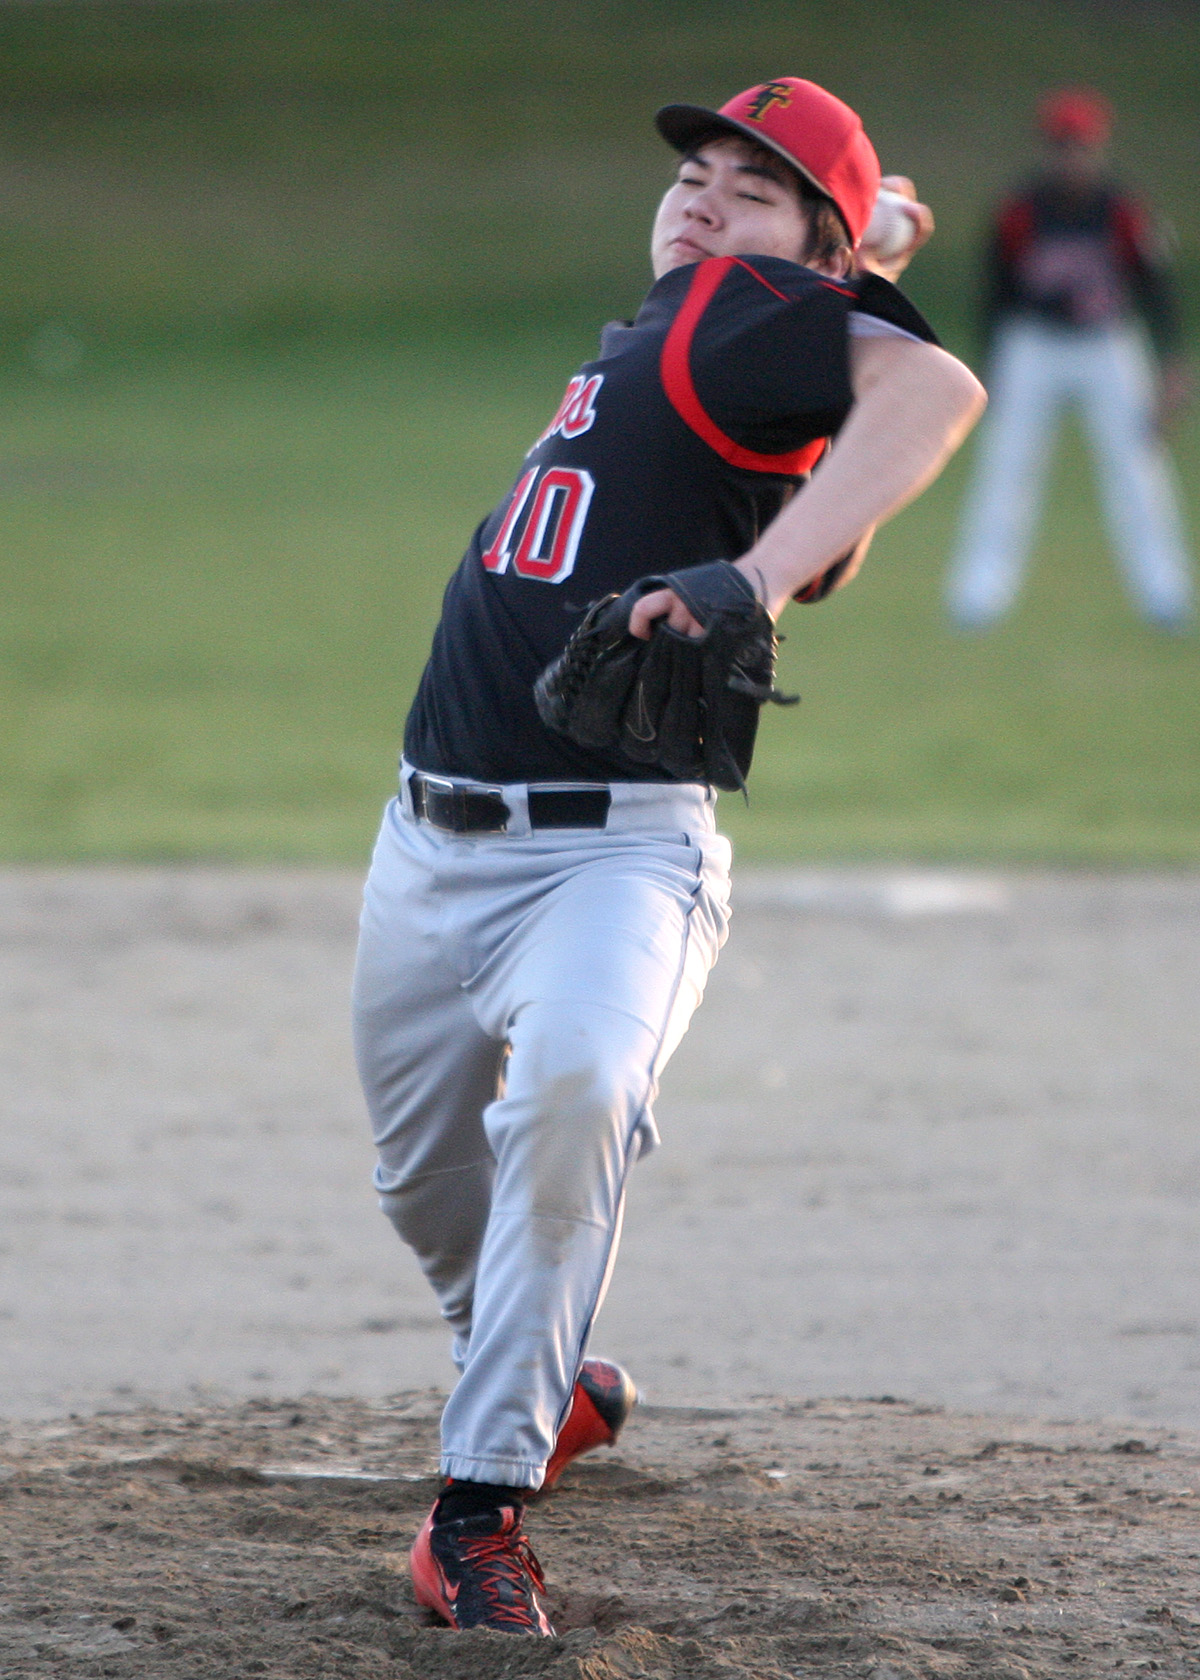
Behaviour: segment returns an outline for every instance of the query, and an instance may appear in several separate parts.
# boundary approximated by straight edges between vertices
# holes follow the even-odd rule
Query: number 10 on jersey
[[[531,468],[519,479],[497,532],[481,558],[485,569],[500,574],[510,566],[519,576],[556,584],[571,574],[595,484],[587,470],[559,465],[543,469]]]

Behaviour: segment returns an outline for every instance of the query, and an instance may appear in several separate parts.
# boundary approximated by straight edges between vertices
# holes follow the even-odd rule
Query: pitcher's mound
[[[893,1680],[1200,1673],[1200,1440],[1152,1430],[1135,1439],[1106,1426],[948,1415],[895,1400],[751,1403],[722,1409],[641,1408],[618,1445],[571,1468],[554,1494],[531,1508],[527,1528],[545,1567],[557,1640],[442,1630],[415,1608],[406,1573],[407,1545],[436,1492],[437,1394],[422,1392],[375,1404],[319,1398],[9,1426],[0,1449],[5,1575],[0,1612],[0,1672],[7,1676],[144,1676],[159,1680],[307,1680],[341,1675],[392,1680],[496,1680],[514,1675],[583,1680],[778,1680],[798,1676]]]

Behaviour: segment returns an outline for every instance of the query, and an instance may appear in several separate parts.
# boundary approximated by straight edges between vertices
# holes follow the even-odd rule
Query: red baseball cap
[[[660,132],[670,144],[685,152],[713,132],[725,130],[753,140],[776,153],[824,196],[832,201],[846,226],[852,245],[857,246],[871,217],[880,181],[880,165],[858,115],[840,100],[813,82],[786,76],[749,88],[715,111],[696,105],[670,104],[657,111],[655,121]]]
[[[1045,137],[1052,141],[1076,141],[1088,145],[1101,145],[1107,140],[1112,127],[1113,113],[1109,101],[1098,92],[1085,88],[1069,88],[1050,93],[1043,98],[1038,109],[1039,126]]]

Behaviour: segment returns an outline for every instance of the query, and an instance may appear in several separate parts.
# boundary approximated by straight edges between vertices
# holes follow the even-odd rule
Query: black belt
[[[446,779],[413,772],[409,784],[414,814],[438,829],[459,834],[501,833],[507,829],[510,813],[502,794],[495,788],[457,784]],[[528,807],[531,829],[604,828],[611,803],[611,792],[606,788],[529,788]]]

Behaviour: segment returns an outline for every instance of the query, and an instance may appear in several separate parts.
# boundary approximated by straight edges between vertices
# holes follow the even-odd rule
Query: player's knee
[[[522,1162],[521,1180],[528,1185],[532,1208],[551,1217],[589,1218],[619,1195],[638,1123],[649,1099],[654,1046],[647,1029],[621,1012],[544,1007],[514,1035],[505,1095],[486,1112],[487,1134],[499,1162],[509,1158]]]
[[[530,1005],[514,1023],[505,1081],[505,1099],[530,1106],[530,1110],[572,1119],[582,1130],[603,1129],[645,1101],[656,1045],[650,1030],[633,1016],[603,1005]]]

